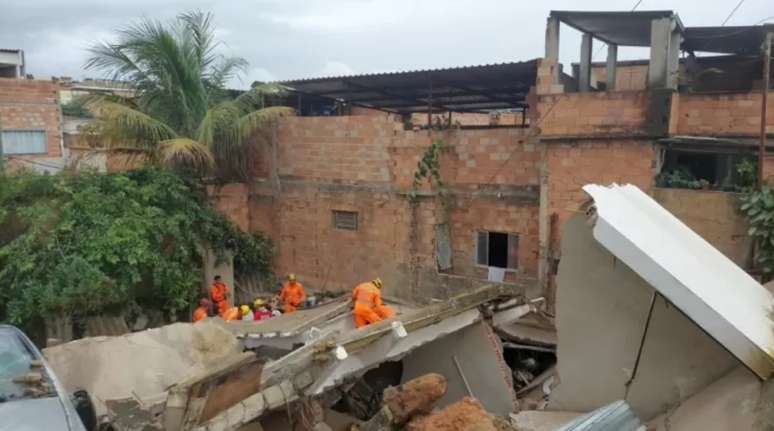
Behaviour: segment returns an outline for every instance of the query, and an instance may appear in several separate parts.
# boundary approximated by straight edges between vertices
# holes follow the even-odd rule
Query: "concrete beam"
[[[606,72],[607,76],[606,81],[606,88],[608,91],[616,89],[617,58],[618,45],[614,44],[608,44],[607,49],[607,55]]]
[[[580,61],[578,88],[580,92],[586,92],[590,91],[591,85],[591,63],[593,40],[592,34],[586,33],[582,34]]]

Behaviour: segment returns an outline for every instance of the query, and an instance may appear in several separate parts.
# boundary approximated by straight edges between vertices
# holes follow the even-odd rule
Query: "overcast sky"
[[[110,40],[113,30],[143,17],[168,19],[181,12],[197,9],[213,12],[224,53],[244,57],[251,65],[241,82],[231,83],[236,87],[244,87],[254,80],[272,80],[469,65],[531,59],[543,54],[545,19],[551,9],[620,10],[630,10],[637,0],[255,0],[2,0],[0,12],[0,48],[21,48],[25,50],[28,72],[40,77],[52,76],[95,77],[94,72],[84,71],[82,67],[88,55],[85,48],[100,40]],[[637,10],[675,9],[686,26],[720,25],[739,0],[643,0]],[[746,0],[726,25],[754,24],[774,14],[771,0]],[[577,61],[579,46],[577,35],[563,27],[561,53],[563,61]],[[604,60],[604,49],[597,49],[595,59]],[[625,57],[639,56],[631,51]]]

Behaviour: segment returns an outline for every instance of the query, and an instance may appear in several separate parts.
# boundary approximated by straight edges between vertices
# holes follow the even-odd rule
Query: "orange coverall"
[[[296,311],[297,307],[306,300],[306,294],[303,285],[300,283],[294,281],[292,282],[287,282],[284,284],[280,294],[280,298],[283,303],[284,313],[291,313]]]
[[[241,315],[240,311],[238,307],[228,307],[220,313],[220,317],[224,320],[228,321],[235,320],[240,320]]]
[[[369,324],[378,322],[394,316],[395,314],[394,310],[382,303],[380,289],[370,282],[358,284],[353,291],[354,309],[354,318],[356,327],[360,328]]]
[[[207,307],[202,306],[198,306],[193,313],[192,321],[197,322],[204,319],[208,317],[208,312]]]
[[[228,300],[228,289],[224,282],[214,282],[213,283],[210,289],[210,295],[213,302],[217,305],[218,309],[218,313],[222,315],[229,307]]]

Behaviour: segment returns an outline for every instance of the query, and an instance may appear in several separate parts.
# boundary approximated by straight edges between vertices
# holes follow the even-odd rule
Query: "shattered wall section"
[[[189,376],[202,371],[227,356],[237,354],[241,349],[235,337],[217,325],[205,321],[196,324],[180,323],[117,337],[100,337],[86,338],[44,349],[43,353],[58,377],[67,390],[86,389],[91,396],[99,416],[109,413],[107,404],[108,400],[135,399],[141,406],[165,401],[167,388]]]
[[[501,416],[506,416],[515,409],[515,395],[513,391],[511,371],[503,359],[499,342],[486,323],[480,322],[458,332],[434,341],[419,348],[403,359],[404,367],[403,381],[406,381],[431,372],[435,372],[446,377],[448,388],[446,393],[436,404],[440,407],[447,406],[467,396],[474,397],[479,400],[486,410]]]
[[[654,290],[630,269],[597,243],[584,216],[574,216],[565,226],[562,241],[562,258],[559,268],[557,297],[558,371],[561,383],[551,396],[549,408],[553,410],[588,411],[624,397],[626,393],[625,385],[632,373],[651,299]],[[638,372],[628,394],[628,401],[643,420],[647,420],[662,412],[668,407],[694,394],[726,373],[738,363],[735,358],[674,307],[659,297],[656,303],[648,334],[645,340]]]

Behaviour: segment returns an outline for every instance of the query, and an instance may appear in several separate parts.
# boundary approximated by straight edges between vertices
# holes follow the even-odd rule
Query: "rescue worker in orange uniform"
[[[225,283],[223,283],[220,275],[216,275],[210,288],[210,295],[212,302],[216,305],[217,309],[217,313],[222,316],[230,307],[228,300],[228,288]]]
[[[199,302],[199,306],[194,310],[192,318],[192,322],[196,322],[204,319],[208,317],[208,313],[211,306],[211,302],[206,298],[201,298]]]
[[[302,304],[306,301],[306,294],[303,285],[297,281],[294,274],[289,274],[287,278],[288,281],[284,284],[280,293],[280,299],[283,303],[283,313],[292,313]]]
[[[395,314],[394,310],[382,303],[381,294],[382,282],[379,277],[374,280],[357,285],[353,291],[354,310],[354,318],[356,327],[358,328],[393,317]]]

